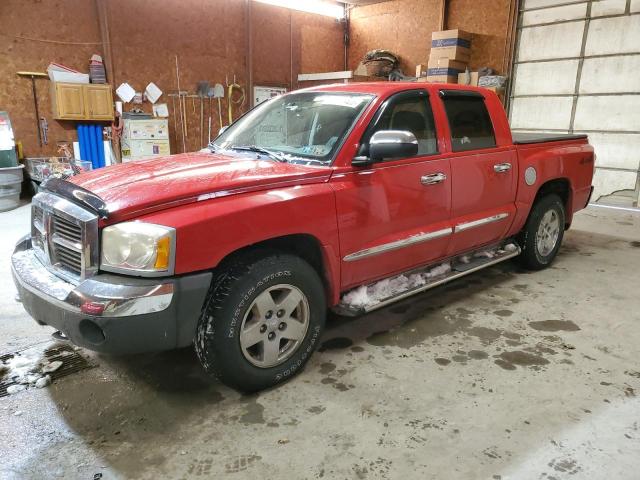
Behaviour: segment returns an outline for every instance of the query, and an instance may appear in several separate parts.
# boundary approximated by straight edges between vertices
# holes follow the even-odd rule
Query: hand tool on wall
[[[38,138],[39,146],[43,145],[42,133],[41,128],[39,111],[37,99],[37,94],[35,80],[37,78],[47,78],[48,76],[46,73],[25,71],[16,72],[18,76],[19,76],[31,79],[32,87],[33,101],[34,99],[35,115],[38,134]]]
[[[228,115],[229,125],[233,124],[233,104],[235,103],[239,108],[244,104],[245,100],[245,94],[244,90],[240,85],[236,83],[236,78],[234,74],[233,79],[233,83],[229,84],[228,77],[227,78],[227,95],[228,111]],[[236,100],[233,100],[233,96],[234,90],[241,93],[240,97]]]
[[[222,114],[221,109],[221,100],[225,95],[224,88],[222,84],[218,83],[214,86],[214,98],[217,98],[218,104],[219,127],[220,130],[223,126]]]
[[[48,145],[48,123],[45,117],[40,117],[40,125],[42,142],[44,145]]]
[[[180,108],[180,116],[182,120],[182,144],[183,148],[182,151],[186,153],[186,143],[185,139],[187,134],[186,129],[186,122],[183,121],[186,117],[183,100],[182,93],[180,89],[180,79],[178,58],[176,54],[175,58],[176,72],[177,85],[178,95],[178,101]]]
[[[205,81],[200,81],[197,85],[197,93],[199,97],[200,103],[200,148],[204,148],[204,99],[208,94],[209,86],[209,82]]]
[[[214,97],[214,93],[215,93],[214,87],[209,87],[208,91],[207,92],[207,96],[209,100],[209,107],[208,128],[208,141],[207,146],[211,141],[211,135],[212,113],[212,98]]]
[[[174,125],[174,142],[177,152],[178,146],[178,124],[177,120],[176,103],[175,96],[171,96],[172,102],[173,119]]]

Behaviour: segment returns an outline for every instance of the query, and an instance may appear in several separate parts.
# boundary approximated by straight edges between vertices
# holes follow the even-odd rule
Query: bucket
[[[23,164],[15,167],[10,167],[0,168],[0,212],[11,210],[18,207],[20,198],[21,186],[23,179]]]

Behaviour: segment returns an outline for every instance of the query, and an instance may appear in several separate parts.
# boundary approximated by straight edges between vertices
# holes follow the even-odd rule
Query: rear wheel
[[[255,391],[270,387],[293,376],[300,371],[316,347],[324,326],[326,311],[324,288],[316,271],[305,261],[295,256],[277,253],[260,255],[255,253],[238,260],[221,271],[213,283],[198,326],[195,345],[197,354],[203,367],[226,384],[246,392]]]
[[[542,198],[535,203],[520,237],[520,243],[522,247],[521,262],[526,268],[537,270],[548,267],[555,259],[563,238],[565,221],[565,214],[564,205],[560,197],[555,194],[551,194]]]

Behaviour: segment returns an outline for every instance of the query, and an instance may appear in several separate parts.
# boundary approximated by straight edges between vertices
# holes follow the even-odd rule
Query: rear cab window
[[[454,90],[440,92],[450,127],[452,150],[456,152],[490,148],[496,146],[495,135],[491,119],[482,95],[474,91]]]

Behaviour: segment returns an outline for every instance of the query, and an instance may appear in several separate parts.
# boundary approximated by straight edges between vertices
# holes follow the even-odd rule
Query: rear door
[[[351,172],[333,176],[331,181],[336,193],[342,264],[342,285],[343,289],[388,276],[443,257],[446,253],[452,231],[450,223],[450,207],[451,189],[449,161],[439,150],[438,136],[427,91],[417,89],[392,95],[380,108],[361,139],[359,155],[368,155],[368,139],[378,130],[408,130],[415,134],[419,144],[418,155],[408,158],[383,160],[367,168],[354,168]]]
[[[515,213],[515,203],[517,172],[517,154],[512,145],[497,146],[494,127],[482,94],[475,91],[453,90],[441,90],[440,95],[448,122],[451,151],[450,155],[452,199],[452,220],[454,232],[449,248],[449,254],[455,254],[499,240],[505,235]]]

